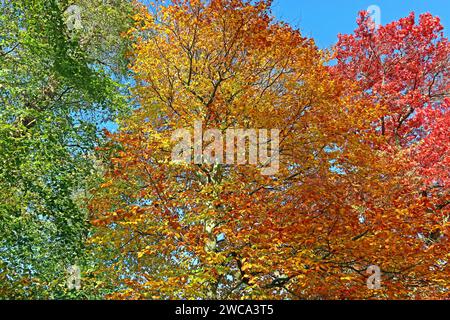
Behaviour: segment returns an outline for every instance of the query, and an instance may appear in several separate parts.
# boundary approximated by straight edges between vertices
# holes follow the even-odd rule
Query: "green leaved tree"
[[[83,204],[86,194],[86,185],[95,178],[95,147],[102,141],[101,129],[128,108],[126,85],[127,77],[125,53],[130,43],[121,35],[130,27],[133,4],[127,0],[108,1],[98,0],[63,1],[51,0],[9,0],[0,2],[0,291],[0,299],[13,299],[91,297],[95,283],[87,281],[83,290],[76,292],[67,290],[65,283],[67,266],[74,264],[82,265],[83,275],[88,276],[92,262],[85,248],[85,239],[89,232],[88,216]],[[75,29],[69,22],[74,18],[80,19]],[[72,17],[70,8],[77,8],[78,17]]]

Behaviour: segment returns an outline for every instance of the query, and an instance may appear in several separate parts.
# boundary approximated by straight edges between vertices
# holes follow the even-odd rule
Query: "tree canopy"
[[[450,133],[449,61],[450,47],[438,17],[423,13],[417,20],[415,14],[383,26],[375,26],[366,11],[360,14],[353,34],[341,35],[335,47],[322,50],[299,30],[272,17],[271,1],[227,0],[175,0],[144,5],[137,2],[92,0],[69,1],[17,0],[1,3],[0,31],[0,299],[24,298],[141,299],[444,299],[449,297]],[[67,288],[67,266],[81,265],[81,290]],[[366,287],[368,267],[380,267],[383,285],[377,291]],[[81,9],[77,28],[68,28],[68,7]],[[182,138],[188,154],[194,161],[173,161]],[[222,139],[230,132],[237,133],[237,142]],[[241,138],[248,152],[234,148]],[[250,153],[256,142],[258,158]],[[233,160],[247,158],[245,165]],[[260,133],[253,141],[250,133]]]
[[[125,96],[126,88],[122,87],[119,80],[127,75],[124,57],[129,42],[120,35],[130,27],[132,8],[128,1],[116,1],[116,5],[104,5],[102,1],[84,1],[76,2],[84,9],[82,30],[68,30],[64,11],[72,4],[68,1],[14,1],[1,2],[0,31],[0,232],[0,297],[17,298],[55,298],[65,294],[65,271],[69,264],[83,263],[83,252],[89,228],[88,214],[83,203],[87,180],[95,169],[93,148],[101,142],[100,129],[105,122],[112,120],[120,113],[128,109]],[[105,9],[106,18],[94,13],[98,6]]]

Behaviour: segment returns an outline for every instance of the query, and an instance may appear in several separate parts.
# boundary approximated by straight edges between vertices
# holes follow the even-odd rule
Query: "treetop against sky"
[[[448,299],[450,291],[450,44],[444,31],[446,3],[438,1],[406,2],[327,1],[175,0],[147,7],[130,0],[13,0],[0,3],[0,299]],[[118,124],[114,132],[100,128],[106,122]],[[366,10],[376,8],[375,24]]]
[[[418,15],[428,12],[440,18],[444,27],[450,26],[450,6],[447,0],[416,0],[404,2],[405,1],[381,0],[305,0],[273,0],[272,7],[273,12],[277,19],[289,23],[293,26],[299,28],[305,36],[313,37],[318,45],[322,48],[330,47],[337,42],[337,36],[340,32],[344,34],[353,32],[356,27],[356,18],[358,12],[374,5],[379,7],[381,11],[381,24],[386,24],[408,15],[412,10]],[[149,6],[150,0],[138,0],[138,1]],[[449,32],[446,27],[446,35]]]
[[[337,35],[341,33],[345,34],[353,32],[356,27],[356,18],[358,11],[365,10],[370,6],[375,5],[381,9],[381,24],[386,24],[408,15],[412,10],[418,15],[428,12],[439,17],[446,28],[450,25],[450,6],[448,0],[416,0],[410,1],[376,0],[344,0],[340,1],[332,0],[273,0],[273,10],[276,17],[293,25],[298,27],[305,35],[313,37],[321,48],[332,46],[337,42]],[[449,31],[446,31],[447,36]]]

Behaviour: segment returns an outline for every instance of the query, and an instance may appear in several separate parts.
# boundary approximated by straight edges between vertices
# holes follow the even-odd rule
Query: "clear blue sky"
[[[273,5],[273,12],[277,18],[286,22],[300,29],[304,36],[313,37],[319,47],[324,48],[333,45],[337,40],[337,33],[350,33],[356,28],[356,19],[358,11],[365,10],[371,5],[377,5],[381,10],[381,23],[385,24],[406,16],[412,11],[416,12],[417,16],[422,13],[429,12],[440,17],[446,31],[446,35],[450,36],[450,0],[338,0],[274,0]]]

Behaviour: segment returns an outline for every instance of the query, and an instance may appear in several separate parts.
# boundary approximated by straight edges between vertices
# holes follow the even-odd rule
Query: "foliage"
[[[408,258],[404,267],[408,272],[403,271],[399,276],[404,278],[405,286],[411,297],[434,297],[448,294],[448,269],[449,193],[450,130],[448,124],[450,120],[449,103],[450,44],[443,34],[443,27],[438,18],[428,14],[421,15],[417,22],[414,14],[376,29],[372,28],[367,14],[362,12],[358,21],[359,25],[353,35],[341,35],[336,48],[337,64],[333,71],[341,78],[356,80],[366,96],[384,109],[382,116],[374,125],[377,131],[386,138],[386,143],[380,147],[394,156],[403,155],[407,161],[405,169],[405,185],[395,198],[394,206],[405,215],[402,223],[408,223],[414,237],[423,239],[425,244],[421,250],[413,251],[408,246],[399,248]]]
[[[376,29],[365,11],[360,13],[355,33],[341,36],[333,50],[321,50],[299,31],[273,18],[270,0],[186,0],[158,1],[149,7],[126,1],[81,0],[73,1],[18,0],[1,2],[0,32],[0,298],[221,299],[439,299],[449,298],[450,162],[449,62],[450,46],[438,18],[426,13],[417,20],[414,14]],[[262,164],[183,163],[170,161],[177,141],[171,138],[178,128],[192,131],[195,120],[203,123],[203,132],[214,127],[224,133],[230,128],[280,130],[280,167],[274,175],[261,175]],[[68,291],[65,285],[67,266],[75,263],[82,266],[82,291]],[[70,5],[80,6],[83,29],[67,30],[65,12]],[[368,290],[366,268],[375,265],[382,269],[382,289]],[[100,130],[112,127],[119,115],[119,130]],[[205,138],[205,149],[214,141]]]
[[[99,133],[102,126],[127,108],[123,90],[116,79],[127,76],[120,64],[124,63],[123,53],[129,42],[119,34],[128,29],[132,7],[128,1],[116,1],[117,6],[108,5],[101,1],[81,1],[77,3],[86,10],[82,16],[85,29],[71,32],[67,27],[64,12],[71,3],[67,1],[2,1],[0,20],[0,204],[0,271],[1,282],[0,298],[57,298],[66,296],[65,271],[68,265],[76,263],[84,264],[84,244],[89,228],[87,212],[83,207],[87,178],[95,171],[93,149],[101,140]],[[93,15],[94,5],[105,8],[105,16]]]
[[[371,78],[365,79],[363,71],[381,72],[383,68],[364,58],[371,55],[364,39],[353,47],[352,36],[342,37],[336,49],[337,67],[327,67],[327,55],[289,26],[274,21],[270,14],[270,2],[224,1],[193,1],[176,1],[149,14],[144,8],[135,18],[137,26],[129,33],[135,40],[132,68],[138,85],[134,93],[142,107],[123,123],[120,131],[112,136],[107,149],[115,150],[105,177],[105,182],[97,191],[91,206],[99,230],[92,241],[117,251],[115,261],[108,260],[105,270],[120,270],[117,292],[110,298],[238,298],[300,298],[313,299],[336,298],[437,298],[447,295],[448,274],[447,257],[448,236],[442,233],[430,243],[430,235],[438,229],[448,233],[447,211],[430,207],[430,198],[421,196],[423,175],[410,164],[415,161],[408,144],[407,129],[397,139],[392,120],[412,100],[419,105],[427,103],[413,92],[405,92],[410,78],[397,69],[380,90]],[[192,127],[194,119],[203,121],[205,128],[281,128],[281,167],[277,176],[262,176],[254,166],[178,164],[170,161],[172,147],[171,134],[175,129]],[[444,72],[429,90],[438,95],[448,88],[448,43],[444,39],[436,44],[434,18],[427,16],[411,33],[409,43],[421,42],[434,55],[428,63]],[[386,27],[386,40],[383,27],[376,35],[384,54],[404,56],[396,46],[405,20]],[[367,290],[365,269],[371,265],[380,265],[385,275],[382,291]],[[443,118],[448,105],[440,104]],[[366,23],[362,19],[356,37]],[[421,56],[403,57],[408,62]],[[386,94],[385,100],[376,99],[380,93]],[[400,101],[392,102],[391,91]],[[442,144],[448,148],[448,134]],[[407,72],[409,64],[400,64]],[[419,123],[415,130],[424,130]],[[414,71],[425,68],[419,64]]]

